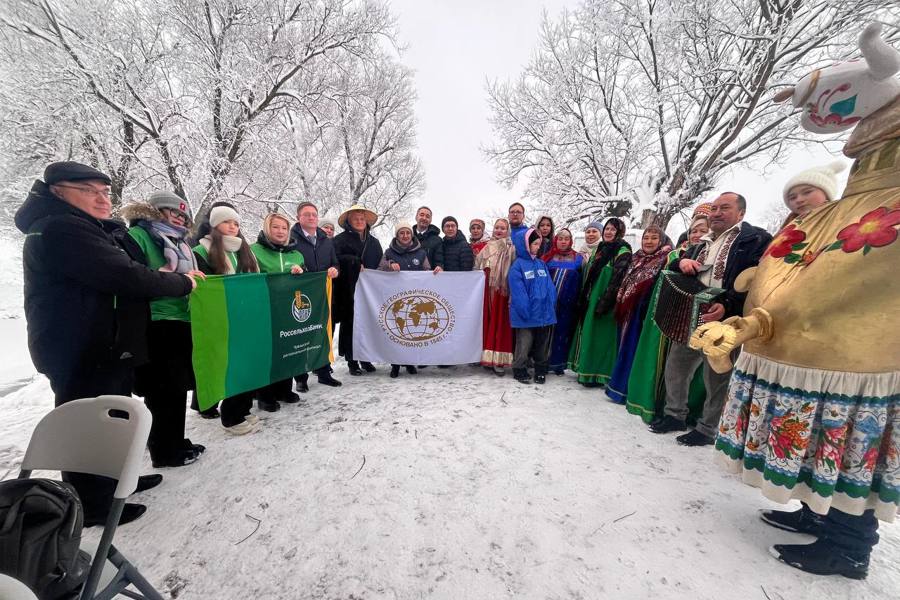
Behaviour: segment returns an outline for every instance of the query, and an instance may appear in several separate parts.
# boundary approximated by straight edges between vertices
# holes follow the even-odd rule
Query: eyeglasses
[[[167,211],[173,215],[181,218],[184,220],[188,220],[188,215],[185,213],[177,209],[165,207],[161,209],[161,213]]]
[[[511,210],[510,209],[509,214],[524,214],[524,211],[520,210]]]
[[[105,199],[110,199],[110,189],[106,188],[101,190],[91,187],[73,186],[71,185],[55,184],[55,187],[65,188],[72,189],[85,193],[89,193]]]

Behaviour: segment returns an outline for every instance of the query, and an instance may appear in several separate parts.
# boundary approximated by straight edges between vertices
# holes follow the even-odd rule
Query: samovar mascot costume
[[[855,159],[843,197],[788,223],[770,244],[758,267],[738,284],[749,291],[743,316],[704,325],[695,331],[691,346],[702,350],[725,371],[730,365],[728,354],[734,347],[744,346],[735,366],[716,441],[717,457],[770,499],[784,503],[797,498],[804,504],[800,511],[761,511],[762,520],[776,528],[818,536],[814,544],[773,545],[771,553],[782,561],[807,572],[863,579],[867,574],[871,550],[878,540],[878,520],[893,521],[900,505],[900,259],[900,82],[900,54],[880,38],[881,25],[871,24],[859,38],[863,59],[834,65],[804,76],[794,88],[781,92],[776,100],[792,99],[794,107],[802,108],[802,126],[809,131],[829,134],[856,126],[844,148],[844,155]]]

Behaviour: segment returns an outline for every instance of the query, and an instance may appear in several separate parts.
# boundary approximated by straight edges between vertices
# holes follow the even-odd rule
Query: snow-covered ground
[[[756,509],[774,505],[714,466],[712,449],[681,449],[671,436],[651,435],[637,418],[578,385],[571,376],[553,377],[542,387],[498,378],[478,368],[426,369],[418,376],[389,380],[386,370],[353,379],[338,365],[344,386],[336,391],[313,383],[304,403],[263,415],[264,429],[244,438],[230,438],[215,424],[189,413],[188,436],[209,448],[203,459],[190,467],[166,470],[162,486],[136,497],[151,507],[143,518],[118,530],[117,544],[161,590],[183,599],[459,598],[751,598],[785,600],[808,598],[888,599],[900,597],[900,526],[883,524],[867,582],[809,576],[776,562],[766,552],[770,543],[811,540],[767,527],[757,519]],[[0,477],[13,476],[35,422],[53,405],[47,382],[41,376],[0,398]],[[11,332],[2,331],[4,360],[19,361],[25,345],[9,355]]]

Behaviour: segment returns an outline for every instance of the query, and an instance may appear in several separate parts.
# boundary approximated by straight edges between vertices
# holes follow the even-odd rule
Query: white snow
[[[896,599],[900,585],[900,528],[883,524],[868,579],[864,582],[809,576],[777,562],[767,554],[768,544],[812,540],[769,528],[756,518],[756,509],[775,505],[713,465],[713,450],[680,448],[671,436],[651,435],[638,418],[605,401],[600,391],[580,388],[571,375],[552,377],[545,386],[525,385],[470,367],[423,370],[419,376],[388,379],[386,369],[354,379],[339,362],[335,369],[344,386],[335,391],[312,382],[304,403],[263,415],[264,429],[248,437],[229,438],[218,425],[188,412],[188,436],[209,448],[198,464],[164,471],[164,485],[134,498],[150,506],[145,517],[118,530],[116,543],[167,596],[186,599],[415,598],[661,598],[672,599],[753,598],[781,600],[808,598]],[[27,386],[0,397],[0,478],[13,477],[35,423],[53,404],[47,380],[39,376]]]

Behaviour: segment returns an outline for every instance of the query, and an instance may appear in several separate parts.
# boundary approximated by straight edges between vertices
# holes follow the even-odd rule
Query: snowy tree
[[[638,221],[665,223],[715,185],[730,167],[740,164],[764,166],[778,160],[793,142],[806,140],[795,114],[772,100],[776,89],[825,61],[844,59],[856,47],[851,41],[862,24],[879,15],[885,4],[875,0],[833,1],[734,0],[725,3],[708,0],[686,3],[673,0],[615,1],[586,0],[574,13],[564,13],[557,21],[545,16],[538,51],[516,83],[494,82],[487,86],[496,141],[484,150],[497,169],[501,182],[511,185],[521,177],[528,178],[527,196],[533,200],[545,195],[566,207],[569,218],[631,210]]]
[[[414,161],[413,87],[409,73],[386,50],[394,36],[394,20],[381,0],[317,0],[310,2],[279,0],[163,0],[157,3],[134,3],[118,0],[61,3],[48,0],[25,0],[0,9],[0,44],[7,58],[0,67],[13,80],[15,92],[3,91],[0,98],[13,101],[0,109],[5,122],[12,116],[16,134],[2,144],[11,154],[29,157],[30,165],[5,165],[4,186],[23,185],[23,170],[31,174],[47,160],[69,158],[88,161],[114,176],[114,201],[139,197],[151,190],[166,187],[184,195],[197,211],[219,198],[246,203],[253,214],[297,200],[305,186],[329,187],[317,179],[341,181],[346,185],[342,201],[352,198],[350,179],[356,178],[357,197],[401,189],[398,202],[421,190],[421,167],[411,180],[408,167]],[[325,148],[341,148],[360,132],[356,107],[369,101],[378,103],[372,155],[353,155],[359,166],[344,160],[342,167],[319,149],[299,142],[295,125],[328,114],[331,125],[319,133],[328,137]],[[351,133],[343,136],[336,114],[338,104],[352,98]],[[378,72],[388,80],[370,86],[363,75]],[[383,114],[387,100],[392,104],[387,117]],[[395,90],[396,97],[384,96],[385,90]]]

